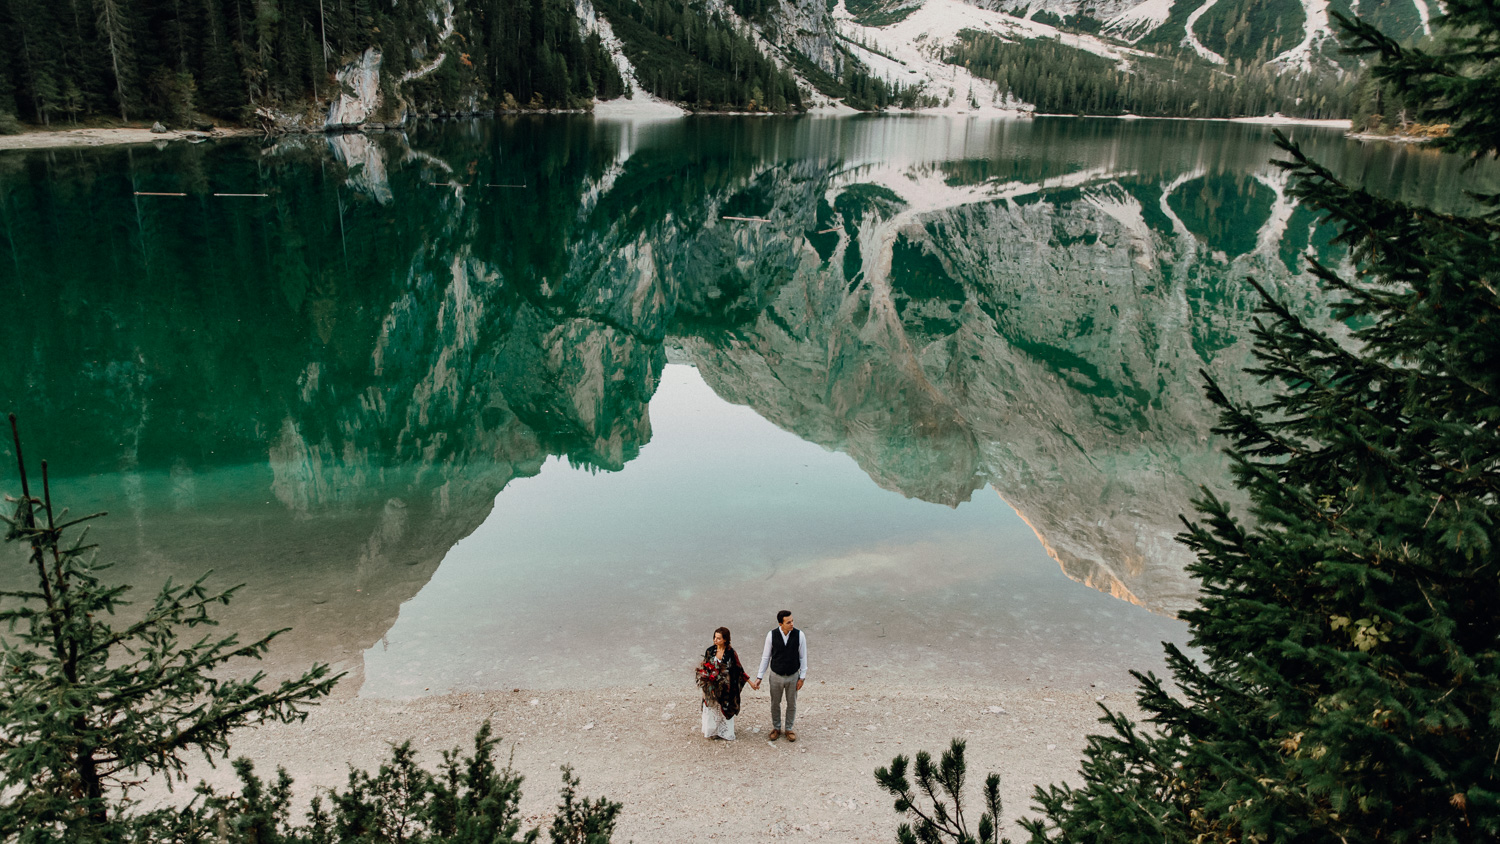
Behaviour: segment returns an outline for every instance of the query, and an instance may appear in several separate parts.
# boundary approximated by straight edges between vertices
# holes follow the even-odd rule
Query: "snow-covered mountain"
[[[1300,116],[1347,116],[1325,100],[1356,61],[1339,53],[1331,13],[1360,14],[1400,40],[1415,41],[1430,31],[1430,19],[1438,10],[1431,0],[871,0],[710,0],[696,5],[663,0],[573,0],[579,35],[597,40],[625,84],[626,96],[597,104],[600,113],[680,113],[686,109],[867,110],[894,107],[976,114],[1031,111],[1176,116],[1240,116],[1282,111]],[[344,89],[328,111],[327,126],[349,129],[376,112],[382,95],[406,114],[445,110],[422,105],[421,79],[464,39],[460,0],[443,0],[435,13],[448,23],[435,43],[420,46],[424,63],[398,80],[379,79],[379,56],[368,51],[352,60],[340,75]],[[739,40],[793,80],[801,96],[766,95],[779,83],[737,61],[708,70],[762,97],[707,103],[697,93],[704,74],[667,82],[673,68],[705,60],[703,37],[712,31]],[[1231,93],[1236,84],[1261,92],[1279,86],[1270,97]],[[1321,79],[1297,87],[1290,79]]]
[[[1397,38],[1410,41],[1430,32],[1429,19],[1437,8],[1427,0],[1381,0],[1366,2],[1340,0],[997,0],[841,0],[820,23],[860,63],[890,82],[920,86],[944,101],[973,87],[978,110],[1016,105],[990,95],[995,83],[977,79],[945,58],[964,33],[988,33],[1006,42],[1050,41],[1139,70],[1143,58],[1189,54],[1223,69],[1268,66],[1282,72],[1340,72],[1352,65],[1350,58],[1339,55],[1330,11],[1363,15]]]

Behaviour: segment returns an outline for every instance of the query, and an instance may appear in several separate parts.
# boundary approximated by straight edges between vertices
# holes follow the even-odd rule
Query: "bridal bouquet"
[[[730,672],[727,666],[716,665],[712,660],[708,659],[703,661],[696,669],[697,684],[702,689],[707,700],[718,700],[723,692],[728,690],[730,683]]]

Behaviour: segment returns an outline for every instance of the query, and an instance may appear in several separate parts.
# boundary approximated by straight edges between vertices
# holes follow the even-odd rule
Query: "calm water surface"
[[[919,118],[610,122],[551,118],[422,126],[407,134],[0,155],[0,293],[10,305],[0,360],[0,397],[21,416],[31,456],[50,456],[59,498],[112,513],[94,532],[120,577],[145,585],[215,569],[214,582],[248,584],[224,618],[247,633],[292,625],[275,655],[277,667],[332,660],[365,695],[398,696],[462,689],[687,682],[686,664],[721,623],[752,653],[777,608],[792,607],[814,643],[814,671],[833,679],[911,682],[932,678],[1124,685],[1126,667],[1159,668],[1160,640],[1184,641],[1185,626],[1169,617],[1195,594],[1174,534],[1200,483],[1228,495],[1199,370],[1246,395],[1253,274],[1310,319],[1323,311],[1298,257],[1309,250],[1334,263],[1343,256],[1287,198],[1267,129],[1214,123]],[[1437,155],[1298,129],[1298,140],[1349,178],[1406,198],[1461,209],[1460,187],[1495,189],[1493,171],[1464,172]],[[17,564],[0,581],[26,582]]]

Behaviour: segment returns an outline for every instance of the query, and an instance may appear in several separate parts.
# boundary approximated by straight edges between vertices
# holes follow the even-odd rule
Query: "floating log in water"
[[[167,196],[184,197],[188,194],[177,192],[151,192],[135,191],[133,195],[142,196]]]
[[[764,223],[771,222],[769,219],[761,217],[754,217],[732,216],[726,215],[721,217],[721,219],[734,221],[757,222]]]
[[[500,188],[525,188],[526,184],[486,184],[485,187]]]
[[[832,227],[827,229],[815,232],[815,234],[824,234],[838,232],[840,228],[836,227]]]
[[[467,187],[472,185],[472,183],[435,183],[427,183],[432,186],[453,187]]]
[[[265,193],[214,193],[213,196],[218,197],[266,197],[269,195]]]

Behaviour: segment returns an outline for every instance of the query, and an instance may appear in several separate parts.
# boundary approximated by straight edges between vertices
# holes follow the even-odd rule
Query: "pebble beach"
[[[977,802],[985,775],[1000,772],[1006,834],[1019,836],[1016,818],[1027,815],[1035,786],[1074,781],[1088,734],[1101,730],[1099,703],[1134,714],[1134,698],[1128,686],[1066,688],[1026,682],[993,687],[939,685],[865,686],[852,676],[809,681],[800,696],[796,743],[766,740],[770,727],[768,695],[746,688],[735,742],[703,739],[695,689],[686,677],[681,685],[446,694],[407,700],[345,698],[317,706],[303,725],[267,725],[240,733],[231,754],[251,758],[263,776],[282,765],[294,776],[297,800],[303,804],[322,789],[343,786],[350,765],[375,770],[394,744],[410,739],[425,764],[434,765],[443,749],[471,748],[475,731],[487,718],[501,737],[500,756],[526,777],[522,809],[527,827],[549,824],[566,764],[581,777],[581,794],[623,802],[615,842],[823,840],[846,842],[890,842],[900,819],[872,775],[899,753],[911,757],[923,749],[937,756],[956,737],[967,742],[970,799]],[[224,787],[234,784],[229,765],[209,766],[196,762],[190,775]],[[153,800],[170,799],[159,785],[151,786]]]

